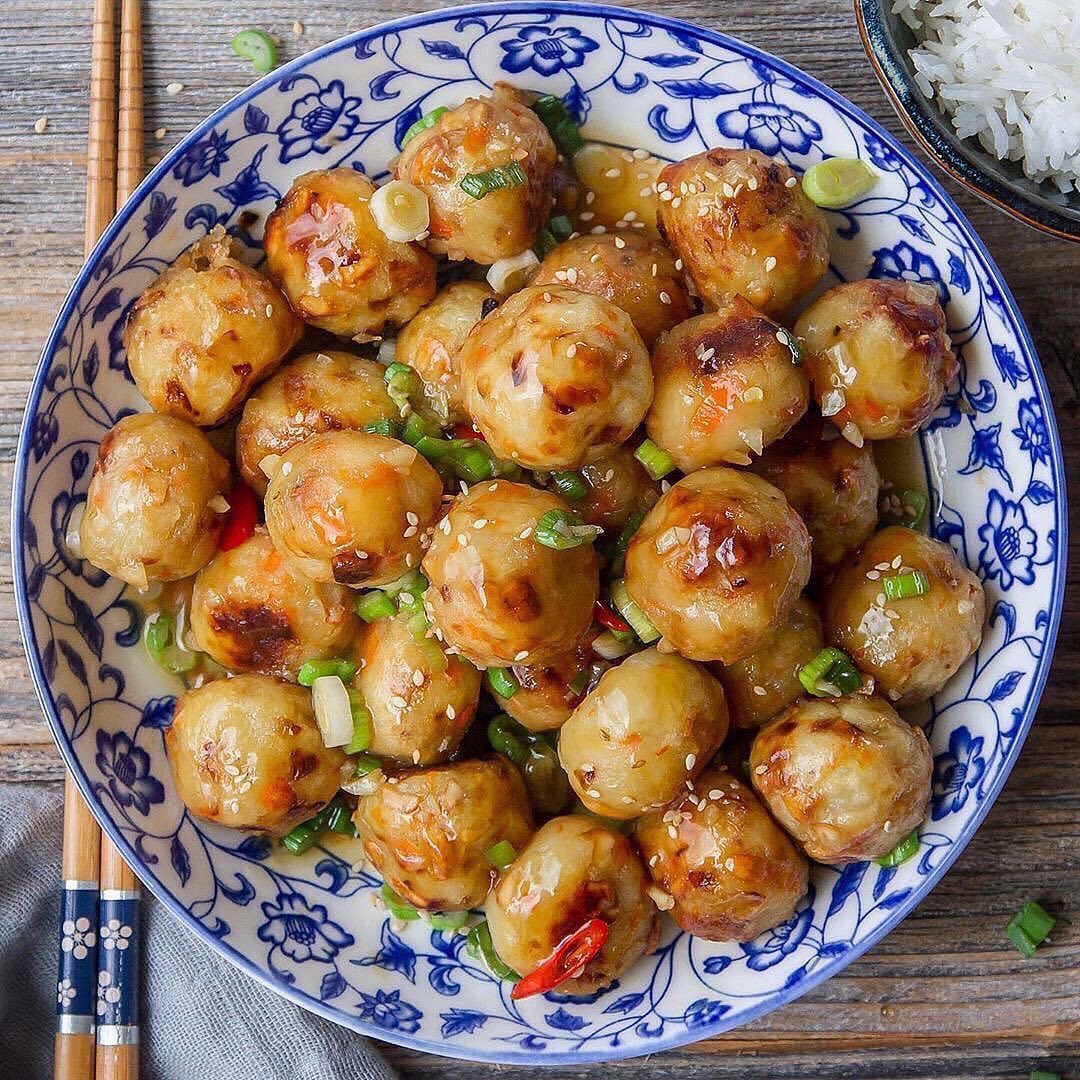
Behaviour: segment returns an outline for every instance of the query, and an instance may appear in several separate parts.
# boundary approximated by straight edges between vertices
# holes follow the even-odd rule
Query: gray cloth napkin
[[[263,987],[212,951],[144,892],[142,931],[143,950],[141,1056],[143,1076],[173,1080],[394,1080],[395,1075],[366,1040],[350,1031],[308,1013]],[[61,843],[62,785],[0,783],[0,1075],[21,1080],[45,1080],[52,1075],[52,1046],[55,1023],[57,930]]]

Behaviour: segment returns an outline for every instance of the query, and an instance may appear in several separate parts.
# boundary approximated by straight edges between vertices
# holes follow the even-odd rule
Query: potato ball
[[[419,374],[424,384],[424,395],[436,415],[449,421],[467,421],[469,417],[463,399],[458,363],[458,354],[466,338],[475,325],[499,303],[494,291],[484,283],[469,281],[458,281],[445,288],[402,329],[396,339],[395,360],[410,366]]]
[[[275,370],[300,337],[303,327],[276,286],[259,272],[240,261],[241,248],[218,227],[206,237],[192,245],[145,290],[134,305],[123,333],[128,367],[139,390],[155,411],[185,419],[203,427],[216,425],[236,412],[253,387]]]
[[[569,814],[546,822],[536,833],[489,895],[485,909],[492,941],[500,958],[522,976],[533,971],[552,955],[559,945],[594,917],[608,923],[608,937],[598,954],[586,964],[581,974],[558,985],[559,994],[586,994],[609,985],[654,946],[658,933],[657,913],[647,891],[649,882],[639,856],[625,836],[594,818]]]
[[[738,727],[747,728],[759,727],[805,692],[798,677],[799,670],[814,659],[824,646],[821,620],[811,601],[802,596],[793,606],[787,619],[778,629],[764,639],[752,654],[729,665],[710,665],[724,687],[733,723]]]
[[[475,713],[481,685],[481,674],[469,663],[455,656],[446,656],[437,640],[416,628],[413,615],[403,614],[377,620],[367,628],[359,645],[360,668],[354,682],[372,716],[374,734],[371,753],[403,763],[428,764],[448,759],[457,749]]]
[[[802,313],[795,325],[795,332],[805,342],[807,366],[820,411],[856,446],[867,440],[894,439],[913,435],[934,414],[958,368],[934,285],[903,280],[883,279],[848,282],[830,289]]]
[[[238,467],[246,483],[260,495],[264,495],[268,485],[267,475],[259,464],[270,455],[279,455],[314,434],[341,429],[360,430],[367,424],[386,418],[398,419],[399,410],[388,396],[384,376],[385,368],[376,362],[338,351],[308,353],[290,362],[259,388],[246,402],[236,432],[236,455]]]
[[[808,885],[807,861],[747,786],[723,769],[710,769],[697,778],[692,791],[683,791],[666,809],[654,811],[637,821],[635,835],[654,882],[675,901],[670,913],[682,930],[713,941],[748,941],[792,916]]]
[[[985,594],[979,578],[962,564],[951,547],[904,526],[891,526],[872,536],[853,563],[840,569],[825,591],[822,610],[827,640],[848,652],[859,668],[876,679],[877,690],[901,709],[925,701],[938,692],[981,643],[985,614]],[[888,598],[885,581],[914,573],[922,574],[927,593],[900,599]]]
[[[813,541],[813,574],[819,579],[849,560],[877,526],[880,479],[871,447],[858,447],[841,437],[835,429],[814,415],[806,418],[783,439],[768,448],[752,468],[780,490],[805,523]]]
[[[723,463],[746,465],[767,446],[786,434],[808,409],[809,383],[803,368],[797,364],[790,335],[738,295],[718,301],[718,310],[684,321],[662,337],[652,355],[656,394],[646,420],[649,436],[670,454],[683,472]]]
[[[198,648],[224,667],[237,671],[252,671],[294,681],[301,665],[308,660],[342,656],[357,631],[359,623],[353,611],[355,593],[340,584],[313,581],[301,576],[274,546],[265,530],[260,527],[250,539],[227,551],[220,551],[197,575],[192,592],[190,622]]]
[[[435,259],[416,244],[391,241],[376,225],[369,204],[376,187],[365,175],[351,168],[339,167],[299,175],[266,223],[264,241],[269,274],[285,293],[297,314],[307,323],[338,335],[362,341],[381,336],[385,328],[402,326],[436,294]]]
[[[837,699],[802,699],[792,704],[756,736],[750,752],[751,781],[775,818],[814,860],[833,865],[880,858],[892,849],[924,819],[931,790],[932,758],[922,730],[906,723],[884,699],[856,695]]]
[[[573,212],[573,221],[582,233],[605,229],[634,230],[655,238],[659,236],[657,224],[658,200],[656,189],[659,175],[667,162],[640,149],[630,150],[597,142],[588,142],[573,156],[572,167],[577,184],[578,201],[563,212]]]
[[[260,674],[242,674],[233,678],[216,680],[183,694],[177,702],[173,722],[165,734],[165,744],[178,795],[195,816],[235,828],[253,829],[280,836],[319,811],[338,792],[347,758],[340,748],[326,748],[312,710],[310,691]]]
[[[428,613],[445,642],[480,667],[549,663],[574,646],[588,630],[598,592],[598,561],[590,544],[559,551],[540,544],[534,536],[535,525],[547,511],[567,508],[555,494],[518,483],[494,481],[473,486],[467,493],[459,496],[438,526],[422,567],[431,585],[423,596]]]
[[[692,660],[719,660],[728,665],[750,655],[783,624],[810,577],[811,543],[805,525],[776,488],[750,473],[719,467],[697,471],[671,487],[647,515],[631,541],[626,556],[625,584],[631,597],[675,650]]]
[[[485,853],[494,845],[505,840],[517,850],[524,850],[533,832],[532,814],[521,773],[502,757],[413,770],[388,779],[375,792],[360,799],[353,819],[368,859],[395,892],[417,908],[438,911],[468,910],[482,905],[497,875]]]
[[[199,429],[182,420],[152,412],[123,417],[101,440],[87,495],[85,511],[79,528],[83,556],[97,567],[137,588],[145,589],[151,581],[172,581],[192,575],[207,563],[215,553],[228,504],[224,498],[230,487],[230,467]]]
[[[591,447],[615,446],[626,440],[642,420],[653,396],[653,379],[648,354],[628,315],[608,300],[561,286],[528,287],[513,295],[472,330],[458,356],[466,409],[497,455],[533,469],[573,469],[581,465]]]
[[[267,490],[265,508],[267,528],[276,547],[306,576],[316,581],[334,581],[357,588],[387,584],[417,566],[427,546],[441,505],[442,482],[437,472],[411,447],[385,436],[342,430],[316,434],[283,454]]]
[[[828,225],[822,212],[804,195],[797,177],[785,163],[754,150],[716,148],[667,166],[659,176],[659,230],[682,259],[702,298],[717,306],[729,295],[740,294],[769,317],[780,317],[797,299],[809,292],[828,269]]]
[[[621,664],[608,670],[560,729],[558,754],[572,786],[586,808],[603,816],[620,820],[633,818],[667,803],[704,768],[723,741],[728,729],[728,713],[722,686],[703,668],[677,655],[650,649],[627,657]]]
[[[650,476],[629,448],[623,446],[588,452],[580,471],[588,489],[588,495],[573,505],[587,523],[601,526],[609,534],[618,535],[634,513],[643,513],[652,507],[659,497],[659,485]]]
[[[395,166],[395,177],[413,184],[427,194],[430,210],[428,249],[456,260],[469,259],[486,266],[532,247],[549,214],[557,152],[545,125],[512,88],[499,83],[490,96],[473,97],[444,113],[430,129],[421,132],[405,144]],[[525,181],[475,198],[460,186],[464,177],[516,165],[524,174]]]
[[[628,314],[647,348],[651,349],[659,335],[693,315],[694,306],[676,266],[676,260],[667,247],[656,240],[635,232],[626,231],[575,237],[556,246],[546,255],[531,282],[533,286],[563,285],[607,299]]]

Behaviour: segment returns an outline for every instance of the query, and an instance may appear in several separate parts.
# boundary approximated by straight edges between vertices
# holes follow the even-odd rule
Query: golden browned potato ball
[[[294,681],[301,665],[308,660],[342,656],[359,628],[353,609],[356,593],[336,583],[315,582],[301,576],[274,546],[264,528],[258,528],[252,537],[228,551],[220,551],[197,575],[192,592],[190,622],[198,648],[224,667],[237,671],[250,671]]]
[[[891,526],[877,533],[867,542],[854,563],[840,569],[825,591],[822,609],[827,640],[848,652],[860,669],[875,678],[878,691],[901,709],[925,701],[938,692],[981,643],[985,614],[985,594],[979,578],[962,564],[951,547],[904,526]],[[913,571],[924,574],[928,593],[901,599],[888,599],[883,580]]]
[[[465,421],[469,419],[463,398],[458,363],[458,354],[467,336],[480,319],[498,304],[498,296],[485,282],[459,281],[449,285],[402,328],[396,339],[395,360],[410,366],[419,374],[424,384],[424,394],[436,415],[449,421]]]
[[[426,610],[445,642],[480,667],[549,663],[574,646],[590,627],[598,589],[598,560],[590,544],[559,551],[540,544],[532,533],[544,513],[567,505],[553,493],[510,481],[493,481],[474,485],[467,493],[458,497],[436,530],[422,567],[431,585],[424,595]]]
[[[626,440],[642,420],[652,398],[653,380],[648,353],[628,315],[608,300],[562,286],[528,287],[513,295],[474,328],[458,355],[466,409],[497,455],[534,469],[573,469],[582,464],[590,448],[615,446]]]
[[[815,414],[807,417],[783,439],[769,447],[753,467],[754,471],[779,488],[805,523],[813,541],[813,573],[819,579],[848,561],[877,526],[880,479],[871,447],[856,447]]]
[[[794,332],[805,342],[807,366],[820,411],[856,446],[866,440],[895,439],[912,435],[931,418],[958,369],[935,286],[919,282],[885,279],[848,282],[831,288],[800,315]]]
[[[442,482],[437,472],[412,447],[383,436],[340,429],[315,435],[289,449],[281,458],[267,490],[265,506],[267,528],[276,547],[294,563],[299,572],[316,581],[334,581],[357,588],[387,584],[418,566],[430,538],[441,505]]]
[[[711,941],[748,941],[792,916],[808,885],[808,867],[805,859],[747,786],[725,770],[712,768],[698,777],[691,791],[684,791],[663,811],[657,810],[638,820],[634,832],[653,881],[675,901],[670,913],[682,930]]]
[[[785,435],[806,411],[809,400],[809,383],[803,368],[796,363],[788,332],[761,314],[740,295],[719,300],[717,310],[681,323],[662,337],[652,355],[656,394],[646,420],[649,436],[669,453],[683,472],[721,463],[746,465],[767,446]]]
[[[512,88],[499,83],[491,95],[471,98],[440,116],[433,127],[415,136],[404,147],[395,167],[395,177],[413,184],[427,194],[430,210],[428,249],[456,260],[470,259],[485,266],[532,248],[551,208],[556,149],[544,124]],[[465,176],[515,164],[525,173],[525,183],[491,192],[478,199],[471,196],[460,186]]]
[[[554,730],[561,726],[584,697],[584,690],[576,691],[570,686],[584,674],[590,674],[590,666],[597,658],[591,647],[597,633],[592,627],[579,642],[566,651],[543,664],[513,664],[510,669],[518,684],[518,688],[509,699],[496,692],[489,679],[485,686],[500,708],[530,731],[536,732]]]
[[[719,467],[699,470],[675,484],[650,511],[630,542],[626,558],[625,584],[631,596],[674,650],[693,660],[719,660],[728,665],[754,653],[766,638],[783,624],[810,577],[811,541],[804,525],[778,490],[752,473]]]
[[[347,166],[300,175],[265,224],[264,244],[269,274],[285,293],[295,312],[306,322],[338,335],[362,341],[381,336],[385,328],[402,326],[436,294],[435,259],[417,244],[392,241],[377,227],[368,204],[377,187],[363,174]]]
[[[740,294],[769,317],[779,317],[798,299],[810,291],[828,269],[828,225],[822,212],[805,196],[795,175],[785,163],[754,150],[716,148],[667,166],[659,175],[660,231],[682,259],[702,298],[717,306],[729,295]]]
[[[170,581],[190,576],[206,564],[215,554],[228,505],[225,496],[230,486],[230,467],[199,429],[182,420],[152,412],[124,417],[102,438],[89,486],[85,510],[79,529],[83,556],[97,567],[137,588],[145,589],[151,581]]]
[[[428,764],[446,760],[455,753],[476,711],[482,677],[472,664],[444,653],[435,637],[422,634],[411,623],[412,615],[402,614],[377,620],[366,629],[358,647],[359,669],[354,682],[372,716],[373,737],[371,753],[403,763]]]
[[[728,733],[728,714],[722,686],[703,668],[675,654],[650,649],[627,657],[621,664],[608,670],[559,730],[559,758],[575,792],[589,810],[616,820],[631,819],[665,804],[703,770]]]
[[[253,387],[273,372],[300,338],[303,327],[276,286],[261,273],[240,261],[240,246],[219,227],[194,244],[158,276],[136,301],[123,332],[129,370],[138,388],[154,410],[204,426],[216,425],[237,411]]]
[[[570,239],[554,247],[543,260],[531,282],[533,286],[563,285],[607,299],[628,314],[647,348],[651,349],[659,335],[693,315],[694,305],[686,289],[674,256],[664,244],[636,232],[621,231],[596,235],[588,234]]]
[[[640,149],[630,150],[597,142],[588,142],[573,156],[572,167],[576,182],[577,201],[563,206],[563,212],[572,214],[576,227],[583,233],[608,229],[630,229],[658,239],[657,217],[659,202],[656,189],[659,175],[667,162]]]
[[[805,692],[798,677],[799,670],[814,659],[824,646],[821,620],[812,603],[805,597],[801,597],[792,608],[785,622],[763,640],[752,654],[729,665],[709,665],[724,687],[733,723],[738,727],[747,728],[759,727]]]
[[[280,455],[313,434],[340,429],[360,430],[367,424],[386,418],[398,418],[399,410],[387,395],[383,365],[344,352],[331,351],[306,354],[290,362],[259,388],[246,402],[236,432],[236,455],[238,467],[246,483],[260,495],[264,495],[269,481],[259,463],[271,455]]]
[[[413,770],[388,779],[375,792],[360,798],[354,820],[368,859],[396,893],[419,909],[439,911],[468,910],[482,905],[497,875],[485,852],[503,840],[518,850],[525,848],[533,832],[533,820],[525,785],[519,771],[502,757]]]
[[[608,534],[618,535],[633,514],[645,512],[653,506],[659,497],[659,483],[653,480],[628,447],[622,446],[589,452],[580,471],[589,490],[587,496],[573,505],[587,523],[603,527]]]
[[[195,816],[235,828],[252,829],[279,836],[316,814],[338,792],[347,758],[341,749],[325,747],[311,707],[310,691],[263,675],[244,674],[228,679],[215,680],[183,694],[177,702],[173,723],[165,734],[165,744],[178,795]]]
[[[757,734],[750,751],[751,782],[775,818],[813,860],[833,865],[879,858],[888,853],[924,819],[931,790],[932,757],[923,731],[907,723],[881,698],[856,695],[837,699],[799,699]]]
[[[658,934],[657,912],[647,892],[649,882],[639,856],[625,836],[595,818],[569,814],[546,822],[536,833],[489,895],[485,909],[492,941],[500,958],[522,976],[538,968],[567,937],[595,917],[608,923],[608,937],[598,954],[586,964],[581,974],[558,985],[561,994],[585,994],[609,985],[655,945]]]

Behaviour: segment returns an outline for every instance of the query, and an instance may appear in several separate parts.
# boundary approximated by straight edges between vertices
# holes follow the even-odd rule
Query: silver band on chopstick
[[[100,890],[100,899],[103,901],[115,901],[140,900],[140,890],[106,889]]]
[[[99,1045],[110,1046],[139,1045],[139,1029],[137,1025],[100,1025],[97,1030],[97,1041]]]
[[[95,1034],[95,1016],[64,1013],[59,1013],[57,1017],[57,1024],[56,1029],[58,1033],[66,1035],[76,1035]]]

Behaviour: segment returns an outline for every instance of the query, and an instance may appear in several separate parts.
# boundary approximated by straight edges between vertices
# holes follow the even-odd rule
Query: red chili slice
[[[548,992],[579,973],[600,951],[607,940],[609,929],[608,923],[601,919],[593,917],[564,939],[555,950],[537,969],[521,978],[511,990],[511,998],[516,1000]]]
[[[237,480],[229,495],[229,503],[230,507],[222,533],[219,546],[222,551],[227,551],[237,547],[253,535],[258,521],[259,512],[257,496],[243,481]]]
[[[629,632],[633,629],[629,624],[611,609],[598,600],[594,604],[593,618],[607,629],[623,632]]]
[[[454,438],[485,442],[486,441],[484,435],[470,423],[464,422],[457,422],[451,426],[452,434]]]

